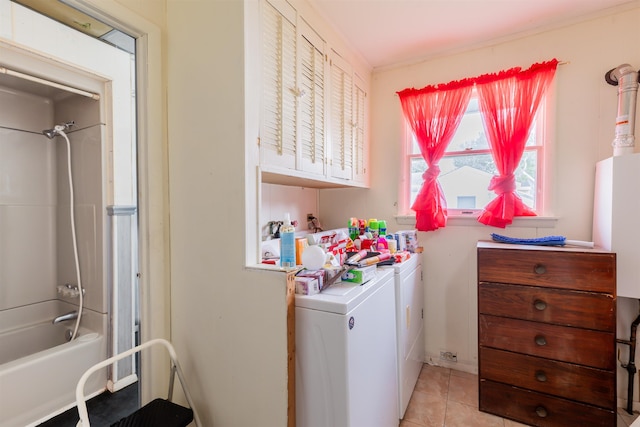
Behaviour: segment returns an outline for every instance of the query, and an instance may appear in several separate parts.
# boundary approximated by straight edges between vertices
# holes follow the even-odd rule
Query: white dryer
[[[392,271],[377,269],[376,278],[362,285],[344,282],[336,284],[318,294],[310,296],[295,295],[296,333],[296,426],[301,427],[398,427],[396,340],[394,281]]]
[[[397,346],[398,396],[399,418],[403,418],[424,362],[425,341],[424,332],[424,288],[422,274],[421,254],[414,252],[407,261],[383,268],[392,269],[394,273],[396,308]]]

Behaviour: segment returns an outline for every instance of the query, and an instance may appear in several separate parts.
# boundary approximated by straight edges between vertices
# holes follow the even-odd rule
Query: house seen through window
[[[485,133],[478,105],[478,98],[474,95],[471,99],[455,135],[439,163],[440,170],[439,181],[446,199],[449,215],[472,213],[481,210],[495,197],[495,193],[488,189],[491,180],[497,171]],[[532,126],[519,166],[515,172],[517,193],[524,203],[535,212],[539,204],[541,188],[540,172],[542,165],[543,136],[541,131],[544,119],[544,102],[542,102]],[[422,175],[427,169],[426,163],[420,154],[420,150],[411,130],[407,129],[408,143],[409,199],[407,210],[409,212],[423,183]]]

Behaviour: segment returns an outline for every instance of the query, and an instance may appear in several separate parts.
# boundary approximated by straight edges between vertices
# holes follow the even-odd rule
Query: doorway
[[[3,74],[11,73],[11,78],[3,81],[29,97],[33,91],[45,100],[48,92],[40,86],[72,92],[76,89],[91,88],[100,104],[99,113],[92,113],[86,128],[69,128],[75,173],[81,173],[75,211],[80,220],[80,234],[92,235],[80,242],[80,260],[83,283],[87,284],[86,306],[79,309],[83,313],[88,310],[97,315],[89,318],[96,330],[107,338],[102,359],[133,347],[140,341],[139,278],[139,228],[137,142],[136,38],[105,24],[99,33],[95,33],[100,21],[58,2],[0,0],[2,15],[11,19],[0,19],[1,46],[6,54],[2,55]],[[108,388],[114,392],[137,381],[139,364],[132,359],[116,365],[108,374]],[[62,102],[52,97],[51,103],[58,106],[50,116],[56,118],[71,115],[81,124],[89,111],[76,102]],[[64,245],[65,233],[53,230],[51,239],[53,275],[57,269],[58,277],[50,280],[60,282],[66,266],[65,256],[59,256],[55,245]],[[64,299],[54,284],[43,288],[44,299]],[[81,31],[63,20],[70,16],[80,28],[93,31]],[[86,138],[86,129],[93,130],[93,134]],[[94,201],[87,205],[86,194]],[[61,169],[53,159],[53,169]],[[92,157],[88,161],[87,150]]]

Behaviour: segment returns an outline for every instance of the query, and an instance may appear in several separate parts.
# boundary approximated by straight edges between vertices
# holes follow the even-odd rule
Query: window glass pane
[[[426,170],[426,162],[421,158],[412,158],[410,166],[411,173],[410,174],[410,199],[409,208],[412,206],[419,191],[422,185],[423,181],[422,175]]]
[[[460,196],[457,201],[457,205],[456,207],[460,209],[475,209],[482,208],[476,205],[476,200],[475,196]]]
[[[460,209],[464,210],[481,209],[495,197],[495,193],[488,190],[490,180],[497,172],[485,133],[477,97],[473,96],[470,101],[456,133],[439,164],[441,171],[439,179],[449,209]],[[544,126],[544,111],[542,106],[532,124],[521,162],[516,172],[516,191],[526,205],[536,211],[536,199],[538,192],[538,157],[543,141],[539,133],[538,124]],[[410,131],[410,204],[407,209],[411,207],[422,185],[422,175],[426,169],[426,165],[420,154],[420,150],[416,140]]]
[[[455,152],[473,149],[488,149],[489,147],[487,139],[485,135],[481,115],[478,108],[478,98],[471,98],[469,105],[451,142],[447,148],[446,152]]]
[[[440,162],[441,173],[439,179],[449,209],[481,209],[485,206],[496,196],[494,192],[488,189],[492,177],[497,174],[495,164],[490,154],[470,154],[468,155],[445,156]],[[524,203],[532,209],[536,208],[537,153],[536,149],[524,152],[522,159],[515,173],[516,177],[517,194],[521,197]],[[426,169],[426,162],[420,158],[411,158],[411,189],[410,206],[412,205],[422,184],[422,175]],[[470,207],[471,203],[476,207]]]
[[[469,209],[465,206],[458,206],[458,200],[461,198],[475,198],[476,209],[481,209],[486,205],[495,197],[495,193],[488,189],[491,179],[497,172],[492,158],[490,154],[478,154],[476,155],[468,155],[448,156],[443,158],[440,163],[441,171],[439,180],[447,202],[447,207],[451,209]]]
[[[419,154],[421,153],[416,139],[414,135],[412,133],[412,139],[411,137],[412,143],[412,149],[411,154]]]
[[[537,137],[537,129],[536,120],[534,119],[531,126],[527,141],[525,145],[528,146],[535,146],[537,142],[536,135]]]
[[[524,152],[519,166],[515,172],[516,177],[517,193],[526,205],[534,210],[536,209],[537,195],[537,186],[538,178],[537,174],[538,170],[538,150],[530,150]]]

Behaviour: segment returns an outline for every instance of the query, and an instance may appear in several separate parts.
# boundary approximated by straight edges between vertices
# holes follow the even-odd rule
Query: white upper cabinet
[[[263,95],[260,143],[260,162],[265,164],[294,169],[296,168],[297,148],[297,102],[298,98],[297,73],[297,50],[296,11],[286,3],[280,4],[280,11],[268,2],[264,2],[262,22],[262,55]]]
[[[331,124],[330,138],[331,142],[331,176],[336,178],[353,179],[354,148],[353,139],[354,132],[353,109],[353,72],[349,63],[334,52],[332,52],[331,63],[331,94],[330,98]]]
[[[326,64],[324,49],[324,42],[320,37],[304,20],[299,20],[299,56],[298,79],[299,84],[298,101],[299,112],[298,129],[298,143],[300,155],[300,163],[302,171],[325,175],[326,171],[326,152],[325,87],[325,76]]]
[[[298,18],[294,9],[287,3],[279,4],[277,8],[266,1],[263,13],[263,95],[262,124],[260,143],[261,165],[314,174],[321,176],[325,175],[326,164],[325,75],[326,63],[324,50],[325,44],[321,37],[303,20]]]
[[[368,148],[368,132],[366,119],[367,99],[367,93],[364,82],[357,74],[354,74],[353,97],[354,143],[354,155],[353,170],[354,174],[353,179],[359,183],[368,184],[368,161],[369,157]]]
[[[365,186],[368,182],[366,176],[367,136],[365,132],[368,106],[364,81],[357,80],[350,63],[332,50],[330,56],[327,41],[288,2],[280,0],[265,0],[261,3],[262,97],[260,135],[260,166],[263,173],[263,181],[297,185],[302,178],[307,186]]]

